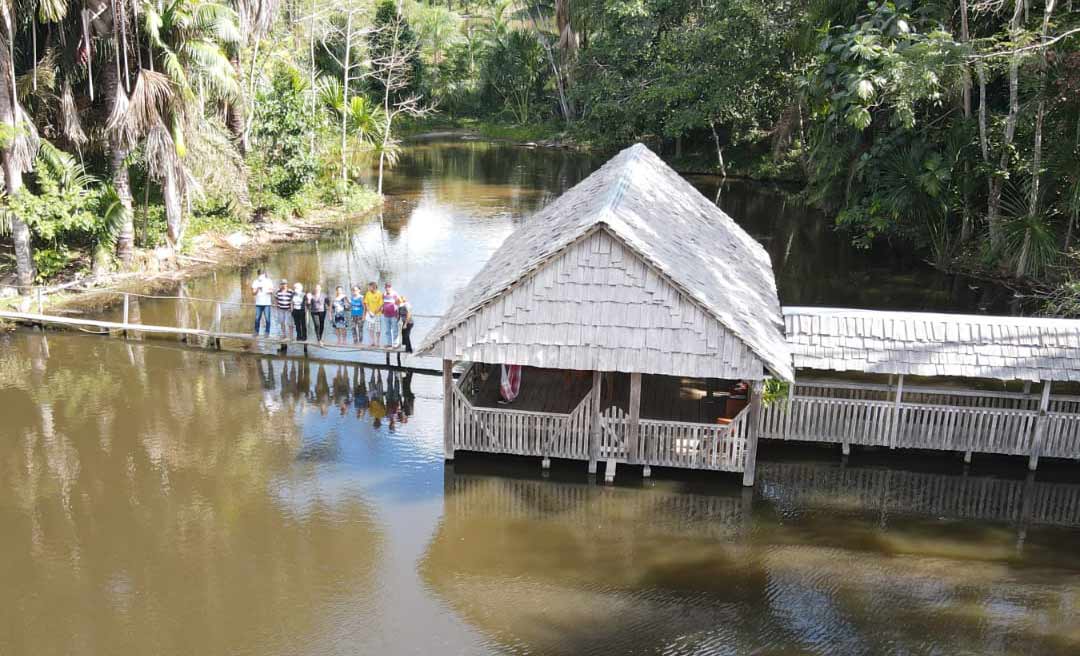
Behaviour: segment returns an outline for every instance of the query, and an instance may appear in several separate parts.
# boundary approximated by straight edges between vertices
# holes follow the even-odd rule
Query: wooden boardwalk
[[[123,321],[119,322],[35,313],[0,311],[0,320],[8,320],[19,323],[33,325],[51,325],[81,329],[92,329],[99,332],[120,332],[126,334],[173,335],[185,340],[201,339],[219,348],[222,340],[230,340],[254,344],[268,344],[283,348],[293,345],[302,346],[306,354],[308,346],[319,347],[318,342],[312,341],[292,340],[278,336],[262,336],[249,333],[241,333],[222,331],[212,327],[208,329],[189,327],[155,325]],[[329,344],[322,347],[337,350],[386,354],[388,359],[391,354],[401,354],[405,351],[401,346],[392,347],[358,344]],[[216,317],[214,325],[220,325],[220,317]]]

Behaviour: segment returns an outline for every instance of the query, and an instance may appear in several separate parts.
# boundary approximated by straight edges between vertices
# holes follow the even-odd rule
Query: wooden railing
[[[461,387],[467,386],[472,372],[467,370],[453,389],[453,449],[462,450],[588,460],[594,396],[588,393],[570,414],[546,413],[474,406]],[[744,467],[749,414],[747,407],[728,425],[718,425],[646,419],[639,420],[639,436],[636,457],[631,458],[628,436],[630,419],[620,407],[610,405],[600,413],[599,459],[651,465],[742,472]]]
[[[587,395],[570,414],[535,412],[473,406],[458,384],[453,389],[453,448],[473,451],[581,459],[588,459],[588,439],[591,416],[592,395]]]
[[[997,409],[1015,409],[1036,411],[1039,407],[1039,393],[1031,393],[909,385],[903,387],[903,401],[907,403]],[[799,396],[806,396],[875,401],[895,401],[896,388],[887,384],[815,379],[807,379],[798,381],[796,389]],[[1080,413],[1080,396],[1051,394],[1048,411],[1067,413]]]
[[[744,470],[749,411],[748,407],[743,409],[729,425],[722,425],[643,419],[639,423],[639,445],[638,462],[649,465],[740,472]]]
[[[1080,458],[1080,415],[1051,412],[1046,414],[1043,445],[1037,448],[1035,441],[1039,416],[1038,411],[1018,408],[996,408],[869,400],[803,395],[801,393],[763,408],[762,438],[864,445],[1022,455],[1036,454],[1051,457]]]

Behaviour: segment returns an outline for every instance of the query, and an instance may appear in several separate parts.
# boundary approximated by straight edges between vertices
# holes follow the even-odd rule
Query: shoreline
[[[362,208],[347,210],[340,206],[326,205],[284,220],[269,218],[245,224],[242,228],[229,231],[208,231],[191,238],[186,252],[176,253],[166,248],[136,250],[131,270],[111,271],[102,275],[90,275],[39,285],[48,292],[43,294],[42,308],[64,314],[78,314],[101,310],[117,302],[118,290],[136,293],[152,293],[162,291],[183,280],[201,276],[229,267],[243,266],[283,247],[340,230],[352,222],[366,219],[383,204],[385,197],[373,195],[370,204]],[[0,308],[38,311],[36,293],[26,296],[8,296],[0,299]]]

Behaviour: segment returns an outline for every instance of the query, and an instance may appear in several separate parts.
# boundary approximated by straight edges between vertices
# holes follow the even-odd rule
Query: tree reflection
[[[324,498],[317,483],[319,471],[296,465],[304,437],[292,413],[302,403],[327,397],[310,386],[309,368],[294,364],[274,370],[274,362],[244,357],[229,358],[186,349],[134,347],[141,356],[133,361],[120,340],[53,338],[46,358],[41,336],[19,333],[4,338],[0,353],[0,519],[0,573],[8,619],[0,637],[0,653],[295,653],[306,647],[335,606],[354,607],[369,588],[381,538],[366,502],[353,493]],[[315,489],[301,504],[282,489]]]

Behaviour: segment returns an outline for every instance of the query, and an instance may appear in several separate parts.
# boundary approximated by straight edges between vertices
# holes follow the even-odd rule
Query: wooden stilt
[[[846,457],[850,455],[851,450],[851,446],[849,442],[841,442],[842,451],[842,455]]]
[[[1038,416],[1036,422],[1029,459],[1029,470],[1035,471],[1037,467],[1039,458],[1041,454],[1047,419],[1047,414],[1049,403],[1052,384],[1048,379],[1043,384]]]
[[[613,483],[615,478],[616,468],[617,464],[615,458],[610,458],[606,461],[605,472],[605,483]]]
[[[970,464],[972,461],[972,451],[968,450],[969,451],[965,451],[963,456],[963,460],[965,464]]]
[[[753,486],[755,478],[756,462],[758,443],[758,437],[760,430],[761,408],[762,403],[763,381],[754,381],[750,391],[751,396],[749,413],[747,419],[747,432],[743,479],[743,486]]]
[[[904,382],[904,375],[900,374],[898,377],[893,409],[891,417],[890,436],[890,448],[895,449],[900,433],[900,428],[899,424],[900,418],[900,409],[903,392]]]
[[[544,457],[541,462],[541,466],[543,470],[549,470],[551,466],[551,462],[549,457]]]
[[[453,406],[453,361],[444,359],[442,365],[443,389],[443,420],[444,442],[444,457],[451,462],[454,458],[454,444],[453,423],[454,419]]]
[[[647,478],[651,477],[651,468],[648,464],[643,467],[643,478]]]
[[[128,293],[124,293],[123,298],[123,323],[126,325],[130,323],[129,319],[130,307],[130,298]],[[124,328],[123,333],[124,338],[127,339],[129,335],[128,330]]]
[[[600,441],[601,421],[602,372],[594,371],[592,388],[591,393],[593,397],[589,437],[589,448],[588,473],[597,474]]]
[[[639,371],[630,374],[629,417],[629,421],[627,433],[627,463],[636,464],[641,460],[639,456],[640,450],[639,446],[640,432],[640,408],[642,375]]]

